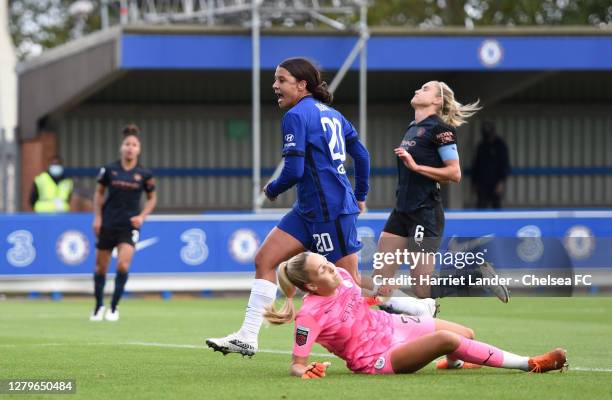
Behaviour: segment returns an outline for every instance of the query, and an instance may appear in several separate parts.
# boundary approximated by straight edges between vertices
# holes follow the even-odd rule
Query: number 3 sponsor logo
[[[206,234],[202,229],[193,228],[181,233],[180,240],[187,244],[181,248],[180,253],[181,260],[186,264],[194,266],[204,263],[208,257],[209,251],[206,241]]]
[[[9,234],[6,241],[14,246],[9,249],[6,255],[7,260],[13,267],[25,267],[31,264],[36,259],[36,250],[33,244],[33,235],[28,230],[18,230]]]

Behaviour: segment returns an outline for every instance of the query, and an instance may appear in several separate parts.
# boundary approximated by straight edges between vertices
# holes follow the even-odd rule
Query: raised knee
[[[439,345],[444,351],[451,352],[455,350],[459,346],[459,341],[458,336],[452,332],[444,330],[436,331],[436,337],[439,341]]]

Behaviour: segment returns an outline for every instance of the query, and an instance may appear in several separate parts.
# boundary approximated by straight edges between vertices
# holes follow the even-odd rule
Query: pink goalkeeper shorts
[[[391,354],[393,350],[402,345],[410,342],[420,337],[435,331],[435,319],[429,316],[419,316],[419,317],[403,315],[393,315],[394,326],[394,330],[392,342],[388,349],[379,357],[368,373],[373,374],[395,374],[391,365]]]

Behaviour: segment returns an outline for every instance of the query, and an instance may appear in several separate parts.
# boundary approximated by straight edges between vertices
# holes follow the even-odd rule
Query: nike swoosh
[[[463,242],[457,242],[457,235],[453,235],[450,239],[447,246],[449,251],[453,252],[464,251],[464,252],[475,249],[476,247],[481,246],[493,240],[495,235],[491,233],[480,237],[470,240]]]
[[[159,237],[155,237],[147,239],[146,239],[135,244],[135,251],[139,251],[144,249],[153,245],[159,241]]]
[[[151,246],[155,244],[159,241],[159,237],[152,237],[154,238],[150,238],[137,242],[135,246],[135,251],[137,252]],[[112,257],[115,258],[117,257],[117,248],[115,247],[112,252]]]
[[[489,350],[489,355],[482,363],[482,364],[486,364],[492,356],[495,353],[493,352],[489,349],[488,352]]]

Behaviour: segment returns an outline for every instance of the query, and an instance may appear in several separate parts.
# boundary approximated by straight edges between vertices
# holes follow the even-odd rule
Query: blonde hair
[[[293,298],[296,293],[296,287],[304,291],[308,291],[305,287],[306,283],[310,283],[308,273],[305,268],[307,257],[312,253],[308,252],[303,252],[283,262],[279,266],[277,275],[279,285],[286,298],[284,305],[280,310],[276,310],[273,304],[265,307],[263,316],[271,324],[278,325],[294,321],[295,316],[295,307],[293,302]]]
[[[445,83],[441,81],[435,81],[438,85],[440,90],[439,95],[442,99],[442,105],[438,112],[438,114],[444,122],[454,127],[458,127],[466,122],[468,118],[472,116],[482,108],[478,99],[476,102],[463,105],[456,100],[452,89]]]

